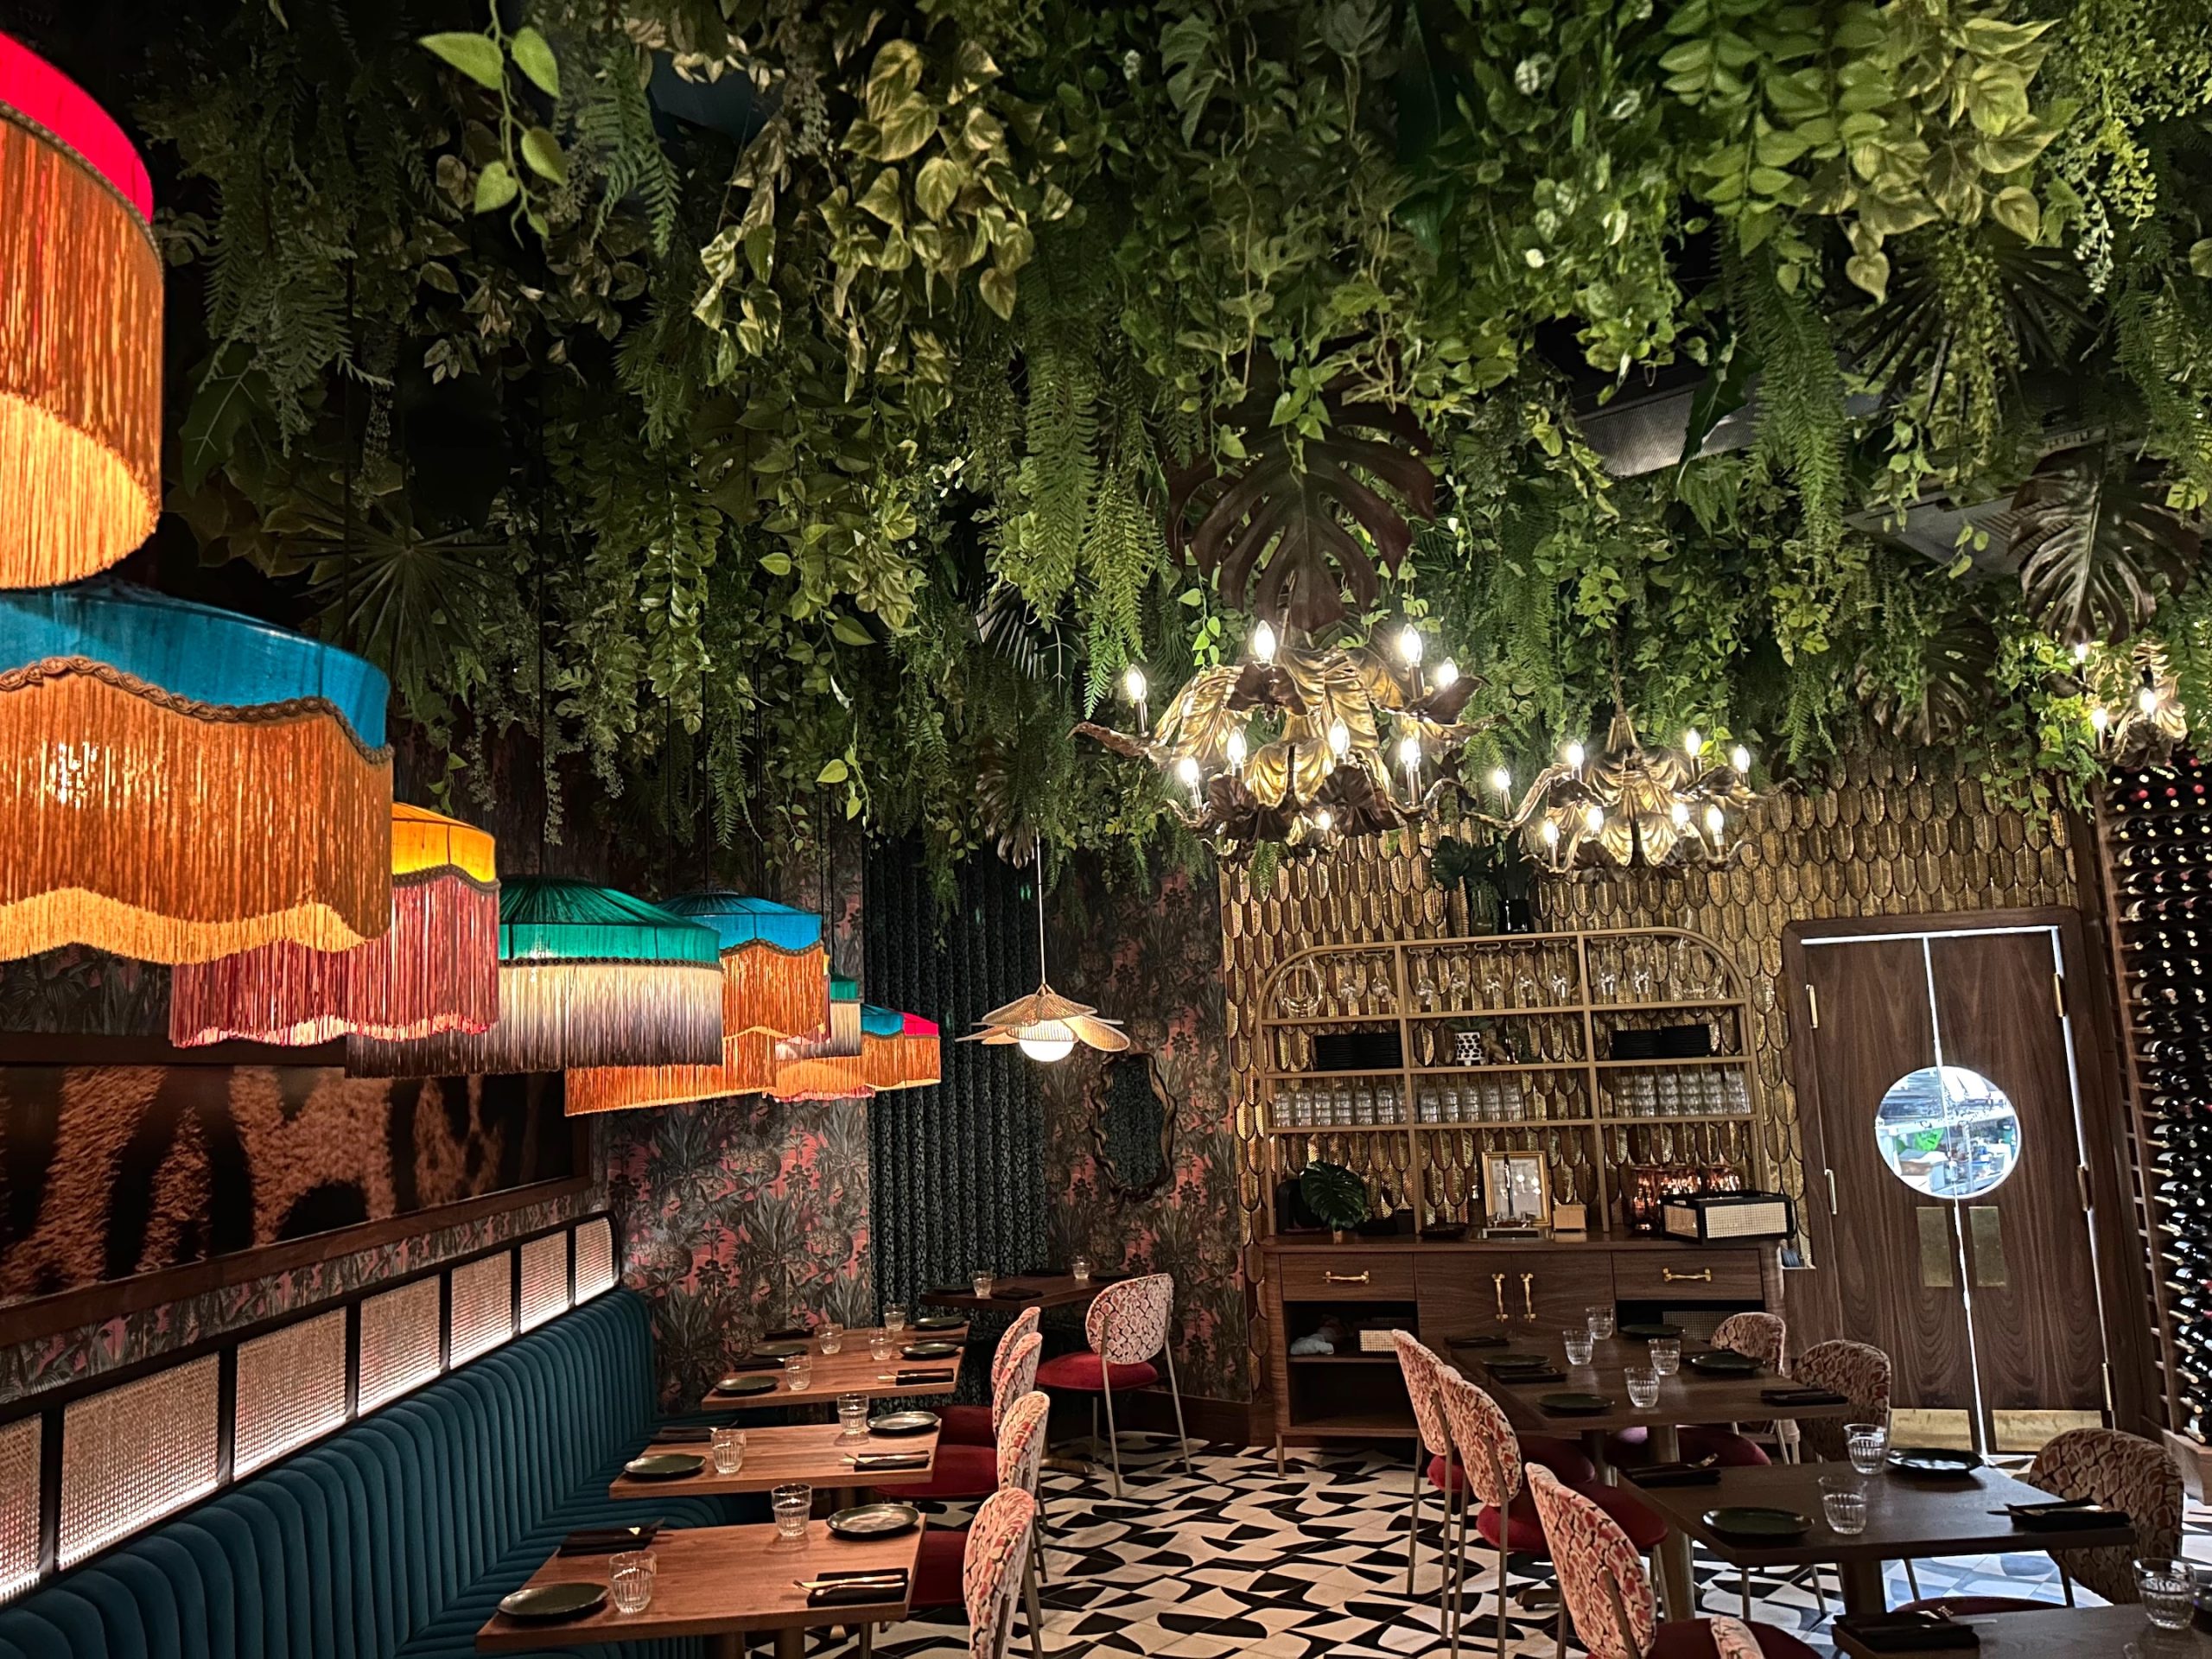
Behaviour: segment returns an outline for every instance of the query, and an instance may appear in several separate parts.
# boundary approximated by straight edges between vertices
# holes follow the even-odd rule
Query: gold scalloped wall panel
[[[1542,880],[1537,899],[1540,926],[1563,928],[1680,926],[1707,935],[1725,947],[1745,976],[1763,1101],[1757,1132],[1765,1163],[1794,1197],[1805,1186],[1794,1094],[1787,1067],[1781,977],[1783,928],[1796,920],[2075,904],[2075,858],[2064,819],[2055,811],[2037,817],[1991,805],[1974,782],[1922,779],[1877,760],[1832,791],[1764,798],[1748,815],[1747,843],[1730,867],[1660,872],[1641,869]],[[1277,870],[1271,891],[1255,893],[1243,872],[1222,873],[1223,947],[1243,1239],[1249,1248],[1265,1203],[1255,1048],[1260,991],[1271,970],[1298,950],[1319,944],[1451,935],[1465,931],[1460,901],[1431,883],[1425,849],[1389,851],[1380,838]],[[1264,1325],[1253,1322],[1255,1388],[1263,1388]]]

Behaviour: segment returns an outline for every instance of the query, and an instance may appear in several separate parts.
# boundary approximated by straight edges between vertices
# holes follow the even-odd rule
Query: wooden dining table
[[[1770,1402],[1760,1399],[1761,1391],[1793,1386],[1788,1379],[1766,1372],[1744,1376],[1703,1374],[1691,1366],[1696,1352],[1711,1351],[1686,1342],[1679,1372],[1662,1378],[1654,1406],[1638,1408],[1629,1400],[1624,1372],[1649,1363],[1647,1343],[1621,1335],[1596,1343],[1589,1365],[1568,1365],[1560,1337],[1546,1341],[1532,1338],[1493,1349],[1458,1345],[1452,1357],[1498,1404],[1516,1429],[1554,1436],[1580,1435],[1600,1470],[1606,1468],[1606,1436],[1622,1429],[1643,1427],[1653,1462],[1669,1462],[1681,1456],[1677,1425],[1854,1418],[1864,1409],[1850,1403]],[[1679,1529],[1672,1529],[1658,1550],[1662,1596],[1669,1618],[1690,1617],[1694,1608],[1689,1541]],[[1488,1362],[1510,1353],[1546,1355],[1560,1377],[1525,1382],[1488,1369]],[[1565,1414],[1548,1411],[1540,1403],[1545,1395],[1567,1392],[1601,1395],[1607,1403],[1599,1410]]]
[[[518,1620],[497,1612],[477,1632],[476,1647],[483,1652],[501,1653],[676,1637],[705,1637],[710,1659],[743,1659],[748,1632],[772,1632],[778,1659],[797,1659],[804,1652],[804,1631],[814,1627],[849,1626],[861,1630],[907,1617],[925,1527],[890,1540],[851,1541],[836,1538],[817,1519],[803,1540],[784,1541],[772,1525],[679,1529],[661,1532],[651,1545],[657,1566],[652,1601],[637,1614],[619,1613],[610,1599],[588,1616],[556,1622]],[[813,1608],[798,1583],[831,1572],[873,1572],[904,1569],[906,1592],[881,1600]],[[529,1580],[529,1586],[608,1582],[607,1555],[554,1556]]]
[[[2029,1530],[2013,1522],[2006,1505],[2049,1503],[2051,1494],[1986,1466],[1961,1476],[1932,1478],[1885,1472],[1858,1478],[1847,1463],[1806,1463],[1722,1469],[1713,1484],[1635,1487],[1638,1498],[1666,1518],[1672,1534],[1696,1541],[1721,1560],[1751,1569],[1834,1564],[1838,1569],[1846,1612],[1879,1612],[1886,1608],[1883,1565],[1885,1560],[2048,1551],[2133,1543],[2133,1529],[2124,1523]],[[1802,1537],[1786,1541],[1751,1541],[1718,1532],[1704,1516],[1726,1506],[1788,1510],[1808,1517],[1812,1525]],[[1824,1521],[1820,1482],[1823,1476],[1861,1479],[1867,1497],[1867,1526],[1858,1535],[1839,1535]]]
[[[808,1387],[794,1390],[781,1366],[734,1364],[732,1371],[776,1378],[775,1390],[730,1396],[710,1388],[701,1402],[702,1410],[712,1411],[791,1406],[804,1402],[823,1402],[833,1409],[838,1395],[855,1393],[868,1399],[949,1395],[956,1389],[964,1352],[964,1332],[919,1333],[903,1331],[896,1340],[901,1349],[922,1343],[944,1342],[955,1348],[951,1356],[912,1359],[896,1354],[888,1361],[876,1361],[870,1351],[874,1329],[846,1330],[836,1354],[823,1354],[819,1338],[806,1343],[812,1362]],[[902,1382],[897,1379],[901,1372],[949,1373],[942,1380]]]
[[[939,1430],[921,1434],[846,1439],[838,1423],[799,1424],[747,1429],[744,1465],[734,1473],[722,1474],[714,1468],[710,1442],[654,1442],[642,1448],[640,1455],[663,1452],[696,1455],[703,1460],[700,1472],[684,1477],[639,1478],[624,1473],[607,1490],[612,1499],[652,1502],[675,1496],[717,1496],[766,1492],[786,1484],[803,1483],[835,1493],[925,1483],[933,1476]],[[926,1459],[921,1467],[904,1470],[859,1470],[849,1459],[859,1455],[918,1455]]]
[[[2212,1659],[2212,1636],[2197,1628],[2171,1633],[2153,1629],[2139,1606],[2119,1605],[2014,1611],[1959,1620],[1974,1631],[1980,1642],[1974,1659],[2120,1659],[2137,1652],[2145,1659]],[[1832,1630],[1838,1651],[1852,1659],[1889,1659],[1838,1627]]]
[[[1069,1274],[995,1276],[995,1294],[981,1299],[970,1292],[945,1288],[926,1290],[917,1299],[923,1305],[1017,1314],[1026,1306],[1044,1310],[1087,1305],[1112,1281],[1095,1275],[1079,1281]],[[998,1292],[1019,1292],[1019,1295],[1001,1295]]]

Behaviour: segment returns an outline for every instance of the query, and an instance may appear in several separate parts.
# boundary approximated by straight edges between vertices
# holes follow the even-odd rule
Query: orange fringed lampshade
[[[570,1116],[664,1106],[768,1091],[776,1082],[776,1038],[758,1030],[723,1038],[723,1061],[714,1066],[642,1066],[583,1068],[567,1072],[563,1110]]]
[[[64,588],[0,592],[0,959],[73,944],[162,963],[204,962],[284,939],[335,952],[385,933],[391,920],[391,754],[384,744],[387,682],[365,660],[267,624],[99,577]]]
[[[775,1081],[769,1092],[779,1100],[833,1100],[864,1098],[873,1092],[866,1079],[861,1007],[855,981],[832,976],[829,1018],[826,1024],[804,1036],[780,1039],[776,1045]]]
[[[392,925],[385,937],[334,954],[283,942],[207,963],[179,966],[172,979],[170,1034],[173,1044],[188,1047],[231,1039],[294,1046],[321,1043],[351,1033],[402,1041],[446,1031],[483,1032],[499,1015],[499,897],[493,837],[482,831],[411,804],[392,806]]]
[[[873,1090],[882,1092],[936,1084],[942,1079],[939,1026],[913,1014],[864,1005],[862,1010],[862,1078]]]
[[[150,236],[151,189],[144,167],[119,127],[82,89],[16,41],[0,34],[0,588],[62,584],[106,568],[141,544],[158,514],[163,287],[162,264]]]

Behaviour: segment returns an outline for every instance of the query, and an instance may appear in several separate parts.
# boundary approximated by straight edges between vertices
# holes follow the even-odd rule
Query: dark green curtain
[[[1033,1065],[1014,1049],[957,1042],[982,1014],[1035,988],[1039,975],[1032,874],[984,854],[966,862],[957,872],[957,910],[942,915],[916,847],[910,843],[870,844],[863,900],[866,999],[937,1020],[944,1030],[942,1084],[879,1096],[870,1104],[873,1248],[878,1298],[909,1303],[925,1287],[963,1284],[977,1269],[1014,1273],[1046,1264],[1048,1251],[1042,1160],[1042,1109]]]

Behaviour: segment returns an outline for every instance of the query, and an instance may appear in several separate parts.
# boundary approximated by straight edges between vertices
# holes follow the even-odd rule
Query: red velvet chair
[[[946,1445],[941,1432],[931,1478],[925,1484],[900,1485],[894,1495],[900,1499],[927,1498],[944,1500],[986,1497],[1003,1484],[998,1471],[1001,1452],[997,1445]],[[993,1422],[1001,1424],[1014,1404],[1034,1388],[1043,1338],[1033,1330],[1020,1338],[1003,1370],[995,1365],[994,1402],[990,1412]]]
[[[1088,1312],[1085,1328],[1090,1351],[1058,1356],[1038,1368],[1037,1386],[1091,1395],[1095,1439],[1098,1399],[1104,1399],[1115,1498],[1123,1497],[1112,1400],[1115,1393],[1156,1385],[1161,1373],[1149,1362],[1157,1356],[1164,1358],[1185,1474],[1192,1472],[1169,1338],[1175,1284],[1169,1274],[1149,1274],[1109,1286],[1095,1298]]]
[[[1000,1491],[1017,1491],[1035,1497],[1039,1488],[1050,1402],[1041,1392],[1029,1392],[1014,1402],[1004,1417],[996,1452]],[[972,1529],[930,1528],[922,1537],[911,1604],[918,1608],[961,1604]],[[1034,1550],[1025,1564],[1024,1580],[1033,1656],[1042,1659],[1042,1616],[1036,1586],[1042,1549],[1042,1512],[1040,1504],[1033,1508],[1030,1526]]]
[[[991,1403],[983,1405],[951,1405],[940,1409],[940,1445],[995,1446],[998,1430],[996,1412],[1002,1376],[1022,1338],[1039,1332],[1039,1309],[1032,1306],[1024,1308],[1010,1323],[995,1349],[991,1370]],[[1025,1386],[1016,1395],[1028,1391]]]

